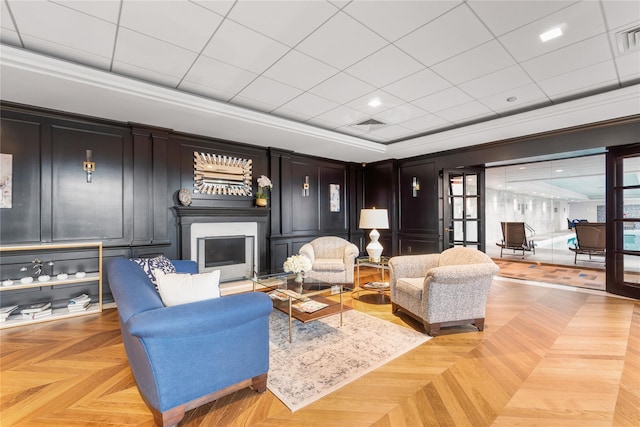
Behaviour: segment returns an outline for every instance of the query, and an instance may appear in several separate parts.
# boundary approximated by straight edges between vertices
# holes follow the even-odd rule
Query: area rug
[[[343,313],[343,326],[339,328],[339,314],[308,323],[293,321],[293,342],[289,344],[288,317],[283,313],[274,309],[270,319],[270,365],[268,381],[268,389],[286,405],[291,411],[295,411],[394,359],[430,339],[428,335],[385,321],[355,310],[348,310]]]

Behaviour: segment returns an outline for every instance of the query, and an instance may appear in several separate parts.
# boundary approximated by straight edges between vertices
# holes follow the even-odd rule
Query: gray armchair
[[[354,273],[355,259],[359,254],[359,250],[357,246],[350,242],[339,237],[329,236],[317,238],[301,247],[298,253],[310,259],[312,263],[312,270],[305,273],[306,276],[330,283],[335,283],[352,284],[354,279]]]
[[[434,337],[442,327],[471,323],[483,331],[486,303],[491,283],[499,268],[486,254],[478,250],[464,247],[455,247],[438,254],[397,256],[390,259],[390,284],[392,313],[401,310],[422,322],[428,334]]]

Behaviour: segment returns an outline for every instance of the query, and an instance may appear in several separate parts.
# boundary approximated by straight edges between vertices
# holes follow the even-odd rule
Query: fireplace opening
[[[220,270],[220,282],[226,281],[245,279],[252,276],[254,269],[254,236],[212,236],[212,237],[197,238],[197,259],[200,272],[204,272],[216,270]]]

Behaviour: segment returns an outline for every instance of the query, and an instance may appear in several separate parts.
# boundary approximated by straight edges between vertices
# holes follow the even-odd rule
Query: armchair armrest
[[[305,243],[299,250],[299,254],[301,254],[305,256],[310,259],[311,262],[313,263],[315,259],[315,253],[312,245],[308,243]]]
[[[143,312],[133,316],[127,321],[127,326],[131,335],[143,338],[151,338],[207,334],[237,326],[270,314],[273,308],[270,298],[265,293],[248,293],[228,296],[186,304],[160,308]]]
[[[344,258],[343,260],[345,264],[345,266],[353,266],[355,263],[355,259],[359,254],[359,249],[356,245],[352,244],[349,244],[345,249],[344,254]]]

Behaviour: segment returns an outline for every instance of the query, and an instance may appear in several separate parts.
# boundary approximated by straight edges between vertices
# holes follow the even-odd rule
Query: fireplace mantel
[[[269,226],[269,219],[270,209],[266,208],[250,207],[214,207],[192,206],[174,206],[173,210],[176,217],[180,246],[180,259],[191,259],[191,228],[192,224],[197,223],[255,222],[258,224],[258,249],[259,265],[263,268],[268,267],[267,258],[267,242]]]

